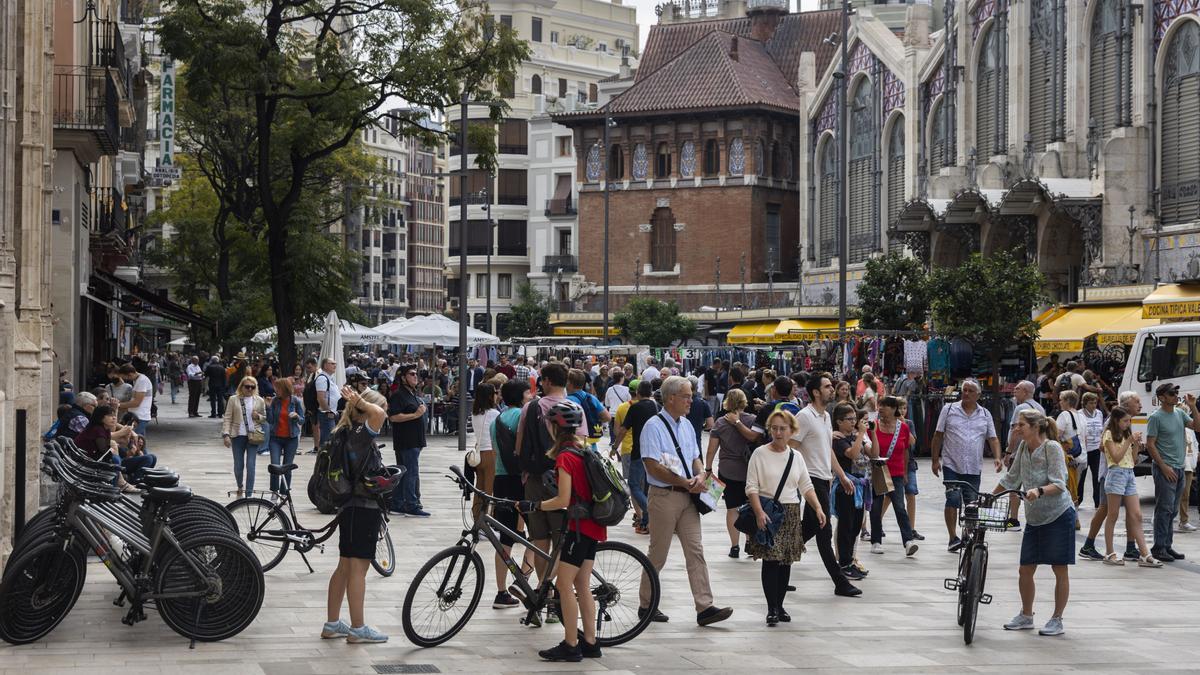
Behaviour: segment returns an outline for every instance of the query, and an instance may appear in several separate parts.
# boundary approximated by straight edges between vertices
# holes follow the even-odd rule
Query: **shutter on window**
[[[873,250],[873,229],[871,223],[873,191],[872,178],[872,160],[868,157],[858,159],[852,162],[850,168],[849,213],[850,220],[849,224],[850,230],[848,261],[851,264],[864,262]]]
[[[830,265],[832,257],[836,254],[837,246],[836,228],[837,210],[837,193],[835,182],[836,162],[834,158],[836,151],[833,142],[826,142],[823,150],[822,173],[820,187],[820,205],[819,209],[820,225],[820,247],[819,266],[826,267]]]
[[[936,176],[945,165],[946,146],[944,129],[945,113],[946,106],[940,101],[936,106],[933,118],[933,125],[930,131],[930,176]]]
[[[904,185],[905,167],[903,118],[898,118],[893,125],[893,129],[889,143],[889,156],[887,170],[887,227],[891,225],[899,215],[904,203]],[[893,252],[901,252],[904,248],[903,240],[899,236],[889,239],[888,251]]]
[[[1192,75],[1176,82],[1165,94],[1162,115],[1163,162],[1162,171],[1162,220],[1165,225],[1182,224],[1200,219],[1200,117],[1195,113],[1200,105],[1200,76]]]
[[[1100,140],[1107,139],[1112,130],[1116,125],[1116,109],[1118,93],[1117,83],[1118,71],[1118,33],[1115,29],[1115,19],[1114,0],[1104,0],[1104,4],[1095,10],[1091,31],[1089,70],[1089,118],[1095,122]]]
[[[977,71],[976,106],[976,139],[977,161],[982,163],[995,154],[995,139],[997,119],[996,103],[997,99],[997,69],[992,67],[991,60],[995,52],[995,39],[996,31],[989,29],[980,53]]]
[[[1052,47],[1053,41],[1051,0],[1035,0],[1031,6],[1032,14],[1030,21],[1030,59],[1029,98],[1030,132],[1035,150],[1041,150],[1051,141],[1053,118],[1053,73],[1054,63]]]

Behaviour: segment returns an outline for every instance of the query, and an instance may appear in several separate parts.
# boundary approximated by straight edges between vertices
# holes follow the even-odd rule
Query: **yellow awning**
[[[1158,288],[1145,298],[1142,305],[1142,317],[1146,319],[1200,319],[1200,285],[1164,284]]]
[[[582,337],[603,337],[603,325],[597,325],[563,324],[565,325],[557,325],[553,327],[553,336],[559,336]],[[621,331],[617,327],[610,325],[609,330],[610,336],[615,335],[620,335]]]
[[[835,319],[800,319],[781,321],[775,331],[778,342],[784,343],[825,338],[836,337],[839,329],[839,322]],[[847,322],[847,329],[852,330],[859,325],[859,320],[850,318]]]
[[[776,328],[780,325],[778,321],[747,323],[734,326],[727,336],[728,344],[775,344],[779,342],[776,336]]]
[[[1116,342],[1132,341],[1132,334],[1145,325],[1156,325],[1157,321],[1146,321],[1140,317],[1141,307],[1129,305],[1110,306],[1088,306],[1069,308],[1064,313],[1052,318],[1041,328],[1039,338],[1034,344],[1037,356],[1048,356],[1054,353],[1078,353],[1083,351],[1085,340],[1094,335],[1105,344]]]

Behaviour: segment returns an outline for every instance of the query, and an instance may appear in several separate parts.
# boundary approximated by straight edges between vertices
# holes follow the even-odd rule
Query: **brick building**
[[[785,293],[774,284],[796,280],[798,271],[801,104],[798,78],[804,62],[822,72],[836,52],[822,40],[839,27],[838,12],[787,13],[787,2],[764,0],[748,3],[746,17],[655,25],[651,31],[633,84],[596,110],[555,115],[556,121],[573,129],[579,181],[579,274],[573,279],[558,282],[591,287],[592,293],[571,293],[584,301],[576,308],[594,311],[600,308],[599,285],[603,279],[604,183],[609,183],[610,304],[615,312],[634,294],[650,294],[665,300],[676,300],[685,311],[706,307],[764,307],[785,302]],[[608,147],[602,146],[608,119]]]

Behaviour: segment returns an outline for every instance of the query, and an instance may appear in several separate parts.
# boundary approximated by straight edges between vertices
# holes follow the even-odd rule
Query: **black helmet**
[[[581,407],[574,403],[569,401],[562,401],[555,404],[546,412],[544,417],[548,423],[554,426],[576,429],[583,423],[584,413]]]

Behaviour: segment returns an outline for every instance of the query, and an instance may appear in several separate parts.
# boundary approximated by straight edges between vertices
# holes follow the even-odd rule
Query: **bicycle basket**
[[[980,499],[979,501],[964,504],[960,512],[960,522],[964,528],[981,528],[993,531],[1005,531],[1010,527],[1007,501],[1001,504],[994,504],[992,499]]]

